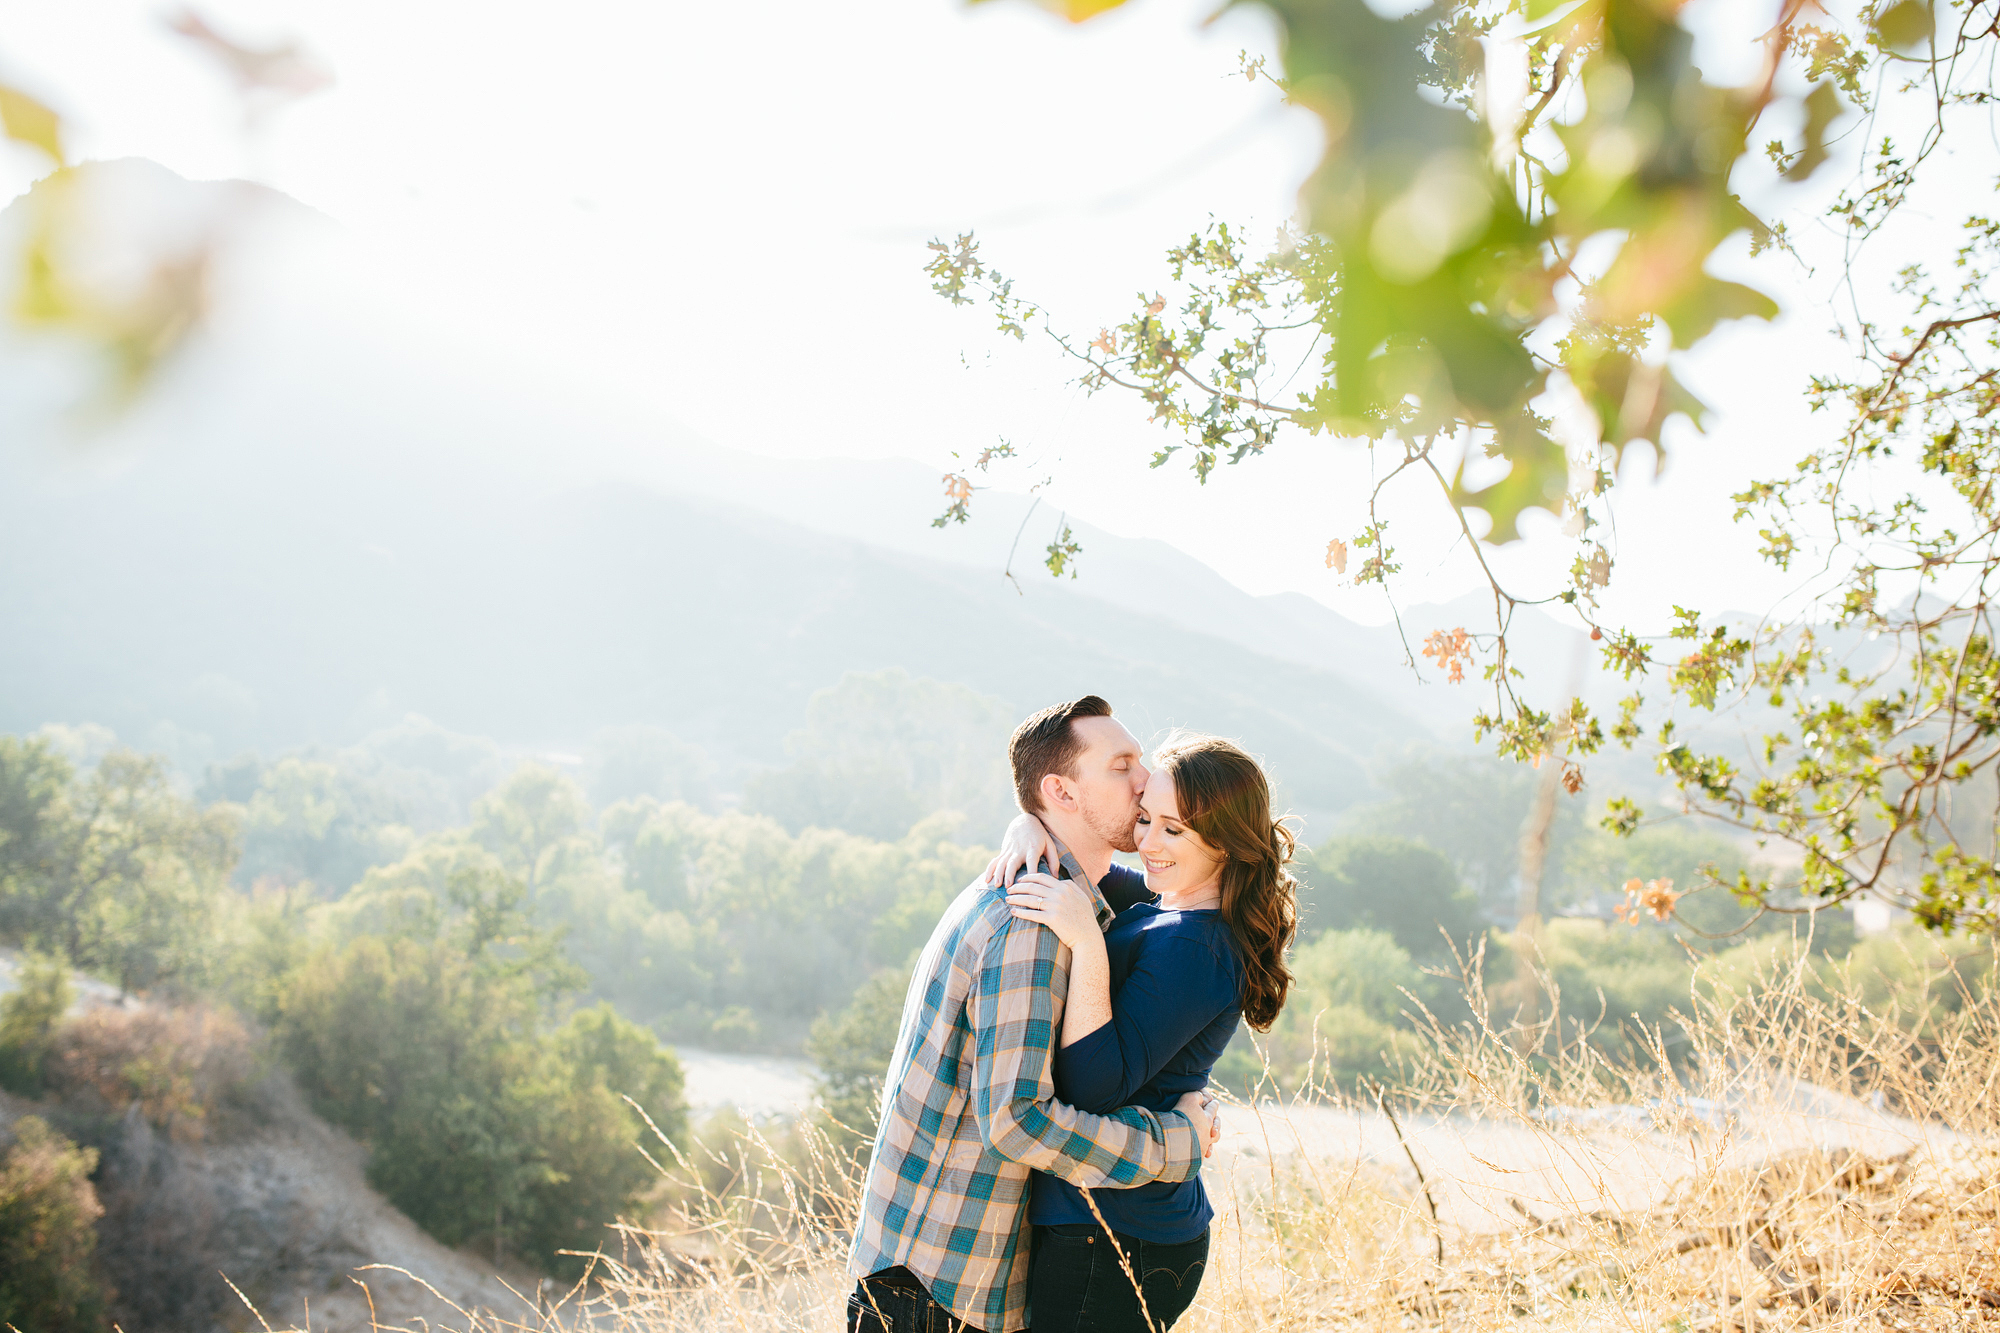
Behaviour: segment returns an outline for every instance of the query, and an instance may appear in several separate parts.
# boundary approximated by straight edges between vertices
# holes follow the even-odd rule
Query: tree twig
[[[1420,1189],[1426,1200],[1432,1221],[1436,1248],[1436,1261],[1441,1274],[1445,1263],[1445,1252],[1439,1211],[1425,1176],[1402,1130],[1398,1119],[1386,1100],[1385,1092],[1380,1082],[1371,1078],[1367,1080],[1379,1108],[1389,1120],[1396,1137],[1415,1173]]]

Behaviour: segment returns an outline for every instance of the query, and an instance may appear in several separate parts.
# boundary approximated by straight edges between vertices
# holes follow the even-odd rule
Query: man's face
[[[1076,762],[1075,777],[1068,782],[1078,801],[1081,818],[1090,831],[1118,851],[1136,852],[1135,826],[1139,813],[1139,803],[1149,777],[1140,743],[1123,725],[1110,716],[1077,719],[1071,725],[1084,747]]]

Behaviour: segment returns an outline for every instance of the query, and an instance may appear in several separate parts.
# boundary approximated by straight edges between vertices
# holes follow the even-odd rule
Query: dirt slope
[[[276,1328],[305,1328],[321,1330],[361,1333],[370,1325],[369,1295],[379,1324],[403,1326],[463,1322],[451,1306],[517,1315],[533,1305],[536,1277],[439,1244],[366,1185],[363,1147],[311,1114],[289,1083],[274,1080],[260,1090],[260,1126],[222,1142],[176,1143],[132,1112],[100,1133],[69,1123],[57,1109],[0,1093],[0,1136],[21,1114],[40,1113],[103,1153],[97,1184],[106,1212],[99,1225],[100,1251],[116,1292],[121,1325],[133,1333],[258,1328],[258,1320],[227,1285],[233,1281]],[[395,1265],[431,1284],[438,1296],[400,1273],[361,1270],[371,1264]]]
[[[364,1147],[313,1114],[287,1077],[273,1074],[258,1086],[248,1105],[201,1141],[178,1141],[147,1123],[134,1105],[122,1118],[108,1119],[0,1093],[0,1145],[20,1115],[37,1114],[102,1155],[95,1182],[106,1213],[99,1223],[99,1252],[117,1293],[114,1311],[127,1333],[198,1333],[260,1329],[259,1321],[230,1288],[232,1281],[276,1329],[310,1328],[355,1333],[370,1328],[370,1295],[379,1325],[410,1327],[466,1322],[453,1308],[490,1310],[512,1318],[532,1309],[538,1277],[513,1266],[440,1245],[367,1185]],[[77,1009],[140,1003],[77,973]],[[16,954],[0,948],[0,994],[12,988]],[[363,1266],[396,1265],[436,1289],[436,1296],[410,1277]]]

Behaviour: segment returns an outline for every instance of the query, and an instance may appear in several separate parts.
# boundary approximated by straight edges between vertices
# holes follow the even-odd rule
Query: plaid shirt
[[[1047,926],[1012,918],[1004,890],[975,881],[947,909],[915,967],[889,1072],[848,1270],[856,1278],[900,1264],[921,1277],[936,1302],[985,1333],[1011,1333],[1027,1325],[1029,1250],[1028,1200],[1032,1170],[1045,1170],[1082,1187],[1118,1187],[1195,1178],[1204,1159],[1193,1126],[1180,1112],[1154,1113],[1129,1105],[1106,1117],[1087,1114],[1054,1100],[1053,1061],[1069,979],[1070,951]],[[1102,894],[1065,851],[1061,871],[1090,888],[1101,929],[1113,915]]]

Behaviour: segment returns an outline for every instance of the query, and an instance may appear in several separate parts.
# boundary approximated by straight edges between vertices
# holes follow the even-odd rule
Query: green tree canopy
[[[1384,929],[1328,929],[1298,949],[1292,960],[1295,985],[1278,1020],[1264,1039],[1240,1031],[1214,1072],[1224,1085],[1243,1092],[1270,1076],[1283,1088],[1295,1089],[1310,1081],[1352,1086],[1359,1077],[1392,1078],[1399,1044],[1408,1039],[1403,1014],[1412,1008],[1410,995],[1422,996],[1430,987],[1409,953]]]
[[[1449,859],[1430,846],[1407,838],[1377,835],[1334,838],[1316,850],[1301,889],[1302,933],[1309,938],[1325,930],[1370,929],[1386,933],[1400,948],[1417,957],[1429,957],[1449,951],[1446,937],[1460,949],[1484,930],[1476,896],[1460,879]]]
[[[1385,793],[1382,799],[1351,811],[1342,819],[1342,830],[1393,835],[1424,843],[1444,853],[1490,915],[1509,919],[1516,908],[1516,883],[1522,831],[1534,803],[1537,774],[1523,766],[1489,756],[1471,755],[1432,746],[1413,746],[1388,756],[1370,771],[1376,786]],[[1548,831],[1547,879],[1558,884],[1568,875],[1568,851],[1587,830],[1583,811],[1574,803],[1557,804]]]
[[[352,886],[370,866],[393,859],[412,837],[394,801],[379,788],[330,763],[308,761],[288,756],[255,772],[255,784],[244,802],[242,878],[251,882],[269,878],[287,885],[311,884],[323,892],[337,892]],[[229,782],[236,774],[226,770],[215,775],[218,784]]]
[[[402,932],[323,943],[294,973],[281,999],[277,1033],[287,1058],[317,1108],[370,1144],[369,1179],[417,1222],[449,1245],[476,1239],[505,1243],[540,1263],[553,1262],[558,1248],[595,1248],[603,1226],[628,1209],[652,1179],[652,1167],[634,1145],[646,1127],[622,1097],[631,1096],[669,1134],[684,1131],[680,1069],[652,1035],[601,1007],[552,1024],[552,1007],[582,981],[551,934],[534,926],[526,911],[526,886],[494,870],[465,869],[452,875],[445,898],[430,913],[404,913]]]
[[[78,774],[43,741],[0,738],[0,905],[0,933],[36,949],[58,954],[129,989],[198,980],[207,966],[205,945],[237,854],[237,815],[226,806],[202,810],[177,790],[160,760],[114,749],[87,773]]]
[[[482,798],[474,805],[472,831],[474,840],[498,857],[509,872],[522,878],[531,898],[551,869],[552,859],[560,857],[586,827],[590,817],[589,806],[576,782],[542,765],[523,764],[497,789]]]
[[[1131,392],[1175,435],[1154,462],[1186,451],[1198,475],[1267,451],[1287,436],[1332,434],[1387,443],[1393,473],[1409,472],[1454,504],[1485,510],[1494,540],[1513,540],[1517,515],[1528,506],[1587,509],[1598,478],[1579,485],[1541,399],[1554,379],[1568,382],[1593,411],[1608,458],[1636,438],[1658,443],[1667,417],[1703,413],[1659,352],[1692,346],[1725,319],[1778,313],[1768,296],[1705,270],[1708,256],[1743,232],[1768,245],[1773,232],[1732,193],[1731,175],[1758,120],[1780,103],[1813,110],[1792,174],[1805,177],[1825,159],[1826,100],[1852,60],[1814,61],[1815,92],[1799,99],[1773,76],[1745,90],[1715,86],[1695,63],[1693,36],[1656,0],[1441,0],[1392,17],[1362,0],[1258,0],[1281,30],[1282,71],[1249,60],[1243,70],[1319,120],[1325,154],[1299,193],[1300,229],[1285,248],[1259,258],[1223,223],[1169,252],[1167,285],[1093,340],[1063,331],[986,264],[971,236],[932,242],[935,288],[954,303],[988,302],[1013,336],[1044,328],[1079,364],[1083,387]],[[1476,489],[1458,466],[1465,441],[1512,464],[1502,481]],[[1379,522],[1358,535],[1367,579],[1384,579],[1397,567]],[[1804,27],[1793,5],[1767,40],[1771,76]],[[1284,389],[1303,349],[1319,373],[1303,391]],[[1081,20],[1118,7],[1115,1],[1051,6]],[[1563,285],[1582,279],[1589,301],[1564,302]],[[1586,271],[1577,269],[1587,243],[1601,253]]]
[[[879,971],[862,983],[845,1009],[814,1022],[806,1047],[815,1067],[816,1094],[834,1128],[836,1139],[854,1148],[871,1142],[878,1118],[884,1078],[892,1059],[909,982],[909,969],[891,967]]]

